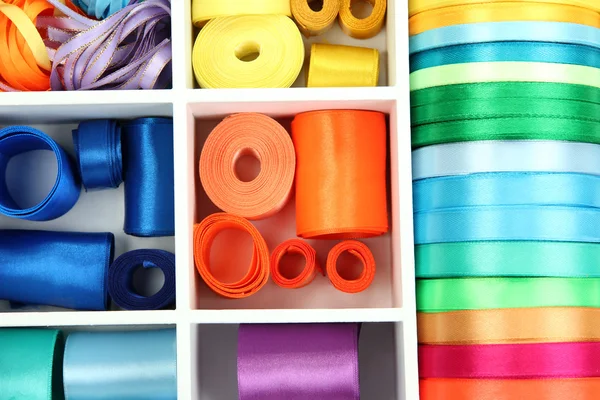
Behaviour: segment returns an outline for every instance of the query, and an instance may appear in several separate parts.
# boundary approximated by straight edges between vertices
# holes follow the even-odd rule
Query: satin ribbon
[[[240,325],[238,339],[238,356],[237,363],[239,400],[292,400],[315,399],[360,400],[358,350],[359,324],[274,324],[272,325]]]
[[[311,49],[310,64],[307,79],[307,87],[372,87],[377,86],[379,77],[379,51],[376,49],[348,46],[313,43]]]
[[[591,67],[575,65],[531,62],[510,62],[485,62],[454,64],[428,68],[410,73],[410,85],[411,91],[437,86],[469,83],[509,81],[549,82],[575,84],[596,87],[600,87],[600,69]]]
[[[282,15],[248,15],[212,19],[198,34],[193,48],[192,63],[197,82],[203,88],[289,88],[295,82],[302,68],[304,60],[304,46],[301,33],[291,19]]]
[[[415,237],[415,244],[421,244],[472,241],[509,240],[576,242],[587,242],[596,243],[600,242],[600,209],[581,208],[560,206],[550,206],[540,207],[534,206],[499,206],[479,207],[464,209],[451,209],[414,214]]]
[[[39,130],[25,126],[13,126],[0,130],[0,213],[15,218],[36,221],[46,221],[55,219],[67,213],[77,202],[80,192],[80,182],[76,172],[76,168],[72,160],[62,147],[57,144],[54,140]],[[47,196],[37,204],[26,208],[19,205],[10,192],[6,183],[7,168],[10,161],[15,156],[35,150],[48,150],[53,152],[56,158],[57,168],[56,181]],[[19,190],[26,190],[27,185],[22,185]]]
[[[298,25],[300,30],[306,37],[317,36],[321,35],[328,31],[333,25],[337,18],[340,10],[340,4],[339,0],[323,0],[321,9],[317,11],[311,9],[308,0],[290,0],[291,11],[294,19]]]
[[[353,0],[340,0],[339,24],[340,24],[342,31],[351,37],[359,39],[367,39],[376,36],[381,30],[384,24],[387,6],[387,0],[367,0],[373,7],[370,16],[363,18],[356,18],[352,12],[352,8]]]
[[[326,275],[316,258],[316,250],[306,242],[298,239],[290,239],[277,246],[271,255],[271,275],[274,282],[281,287],[294,289],[306,286],[312,282],[319,273]],[[305,260],[305,264],[303,269],[300,274],[292,278],[288,278],[282,274],[281,269],[282,259],[287,254],[300,254]]]
[[[600,389],[600,379],[596,378],[562,379],[542,379],[534,380],[496,379],[492,380],[476,379],[452,379],[435,378],[420,380],[420,400],[513,400],[517,399],[538,400],[596,400]]]
[[[600,310],[592,308],[558,307],[549,308],[474,310],[437,313],[418,313],[417,317],[418,325],[418,342],[422,344],[458,344],[462,345],[473,344],[534,343],[583,342],[591,342],[600,341],[600,327],[597,323],[600,314]]]
[[[296,157],[293,144],[287,131],[277,121],[263,114],[251,113],[242,113],[227,117],[210,133],[202,149],[199,165],[200,180],[206,193],[213,203],[223,211],[238,215],[252,220],[263,219],[276,214],[286,205],[291,196],[295,173]],[[241,157],[246,155],[251,155],[259,160],[261,168],[256,178],[248,182],[242,181],[236,173],[236,164]]]
[[[352,240],[348,240],[339,243],[332,248],[329,253],[327,259],[327,275],[334,287],[339,290],[346,293],[358,293],[367,289],[374,279],[376,270],[376,264],[372,253],[368,246],[358,241]],[[359,259],[363,266],[361,273],[358,278],[350,280],[344,278],[339,274],[339,269],[343,270],[345,266],[338,266],[338,259],[343,252],[347,252]]]
[[[65,400],[127,399],[132,400],[177,400],[176,332],[173,328],[164,330],[117,332],[76,332],[69,335],[66,342],[63,367]]]
[[[582,24],[600,28],[600,15],[596,10],[569,5],[545,2],[519,1],[519,2],[500,0],[501,1],[466,5],[450,6],[419,13],[409,18],[409,35],[415,35],[429,30],[452,25],[487,22],[520,21],[540,21],[563,22]]]
[[[130,2],[129,0],[73,0],[73,3],[91,17],[94,17],[98,19],[104,19],[115,13],[120,10],[126,7]]]
[[[552,43],[544,42],[528,42],[522,41],[516,41],[457,45],[425,51],[411,56],[410,61],[410,72],[443,65],[478,62],[510,61],[527,62],[538,62],[579,65],[591,67],[600,68],[600,48],[573,44]]]
[[[202,27],[206,22],[217,18],[229,16],[258,15],[275,15],[292,16],[290,5],[290,0],[254,0],[250,2],[235,0],[221,0],[217,1],[211,0],[192,0],[192,22],[198,27]]]
[[[3,399],[25,399],[50,400],[62,398],[61,365],[63,349],[62,337],[59,331],[55,330],[27,329],[0,329],[0,381],[1,395]]]
[[[412,162],[413,180],[442,176],[461,175],[490,172],[565,172],[600,175],[600,146],[595,144],[553,141],[484,141],[480,142],[451,143],[424,147],[412,151]],[[544,158],[538,155],[545,154]]]
[[[596,278],[471,278],[463,279],[435,279],[417,280],[417,310],[421,312],[443,312],[463,310],[473,310],[511,308],[553,307],[600,307],[600,280]]]
[[[235,215],[223,213],[216,213],[207,217],[199,224],[194,224],[194,235],[193,240],[195,265],[200,275],[209,288],[219,295],[229,298],[244,298],[256,293],[268,282],[270,265],[269,250],[264,239],[256,228],[250,222],[243,218]],[[238,280],[232,279],[226,282],[217,280],[212,273],[210,265],[210,252],[213,241],[220,232],[227,229],[234,229],[246,232],[250,235],[253,241],[253,255],[247,272],[243,278]],[[232,276],[237,272],[232,264]]]
[[[121,128],[115,120],[95,120],[81,122],[76,130],[72,132],[74,145],[79,167],[80,175],[85,189],[117,188],[123,182],[122,171]]]
[[[292,137],[296,151],[297,160],[296,179],[296,231],[298,236],[303,238],[334,239],[364,238],[384,234],[388,229],[386,180],[387,130],[384,114],[370,111],[340,110],[326,110],[302,113],[296,116],[292,123]]]
[[[80,310],[106,310],[108,301],[106,282],[109,266],[112,262],[114,249],[114,237],[112,233],[87,233],[63,232],[7,230],[0,230],[0,299],[35,305],[51,305]]]
[[[173,120],[169,118],[141,118],[122,123],[122,141],[124,165],[125,190],[125,214],[124,231],[128,234],[136,236],[173,236],[175,227],[174,216],[174,167],[173,144]]]
[[[460,5],[480,4],[480,0],[411,0],[409,3],[409,15],[412,16],[419,13],[435,9]],[[530,3],[542,3],[557,4],[570,5],[585,8],[599,12],[600,12],[600,7],[596,1],[597,0],[525,0]],[[487,4],[504,2],[508,0],[487,0]]]
[[[511,241],[496,241],[492,242],[471,242],[441,243],[415,246],[416,274],[417,278],[483,277],[502,276],[534,276],[557,277],[600,277],[600,244],[590,243]]]
[[[597,28],[581,24],[543,21],[523,22],[508,21],[506,22],[494,22],[453,25],[430,30],[414,36],[409,39],[409,46],[411,55],[424,51],[450,46],[474,43],[519,41],[530,42],[549,42],[584,45],[600,48],[600,32]]]
[[[163,250],[141,249],[127,252],[118,257],[110,267],[108,277],[108,290],[113,301],[120,307],[126,310],[157,310],[167,307],[175,302],[175,254]],[[133,286],[133,274],[139,267],[144,268],[158,268],[163,272],[164,278],[164,283],[161,289],[153,295],[148,297],[138,294]]]
[[[582,342],[574,343],[503,344],[493,345],[419,345],[419,374],[421,378],[503,378],[520,379],[543,378],[576,378],[599,377],[600,373],[600,367],[597,361],[600,356],[600,343],[591,343]]]

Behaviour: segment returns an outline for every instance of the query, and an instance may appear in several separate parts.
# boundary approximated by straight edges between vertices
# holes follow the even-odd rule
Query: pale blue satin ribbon
[[[489,172],[569,172],[596,175],[600,175],[600,145],[585,143],[554,141],[480,141],[443,144],[423,147],[412,152],[412,164],[413,180],[442,176],[460,175]]]
[[[517,240],[538,241],[583,242],[600,243],[600,210],[588,208],[549,206],[542,207],[536,206],[490,206],[488,207],[475,207],[415,213],[414,220],[415,244],[479,241],[512,241]]]
[[[591,26],[569,23],[537,21],[535,22],[496,22],[465,24],[455,25],[429,30],[410,38],[409,45],[411,54],[431,49],[461,44],[504,41],[536,41],[586,45],[600,48],[600,29]]]
[[[482,206],[535,205],[549,205],[600,208],[600,176],[568,173],[547,173],[512,172],[508,173],[487,173],[433,178],[416,181],[413,185],[413,212],[424,212],[443,209]]]
[[[174,329],[153,331],[107,332],[78,332],[70,334],[67,339],[64,356],[63,369],[65,400],[177,400],[176,349],[176,334]]]
[[[104,19],[115,13],[125,7],[130,3],[130,0],[73,0],[73,3],[80,8],[87,14],[92,17],[99,19]]]

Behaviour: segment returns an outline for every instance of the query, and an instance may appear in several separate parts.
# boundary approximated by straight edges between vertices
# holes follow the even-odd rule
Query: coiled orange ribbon
[[[280,244],[273,252],[271,256],[271,272],[273,281],[282,288],[300,288],[306,286],[314,280],[318,272],[325,275],[323,270],[316,259],[316,252],[312,246],[306,242],[298,239],[291,239]],[[300,254],[305,258],[305,266],[301,273],[296,277],[290,279],[283,276],[280,270],[280,264],[284,255],[289,253]]]
[[[477,4],[483,3],[481,0],[409,0],[409,15],[412,16],[419,13],[435,9],[460,5]],[[511,0],[514,2],[523,2],[523,1],[535,3],[551,3],[576,6],[578,7],[587,8],[595,11],[600,12],[600,3],[596,0]],[[504,2],[508,0],[486,0],[486,3]]]
[[[234,214],[253,220],[265,218],[274,214],[283,208],[289,199],[294,179],[296,158],[293,144],[287,131],[276,121],[266,115],[253,113],[243,113],[227,117],[213,130],[207,139],[202,150],[199,166],[200,179],[207,194],[214,204],[222,210]],[[242,181],[236,174],[235,166],[241,157],[247,155],[253,156],[260,162],[261,168],[257,177],[249,182]]]
[[[366,245],[358,241],[351,240],[339,243],[330,250],[327,260],[327,274],[334,287],[341,291],[348,293],[357,293],[365,290],[372,282],[374,278],[376,270],[376,264],[372,253]],[[338,271],[337,261],[340,255],[345,252],[348,252],[358,258],[363,263],[363,269],[359,277],[354,280],[348,280],[341,277]]]
[[[340,8],[339,0],[323,0],[321,10],[317,11],[313,10],[309,5],[309,1],[305,0],[292,0],[290,2],[292,14],[302,33],[307,37],[320,35],[328,31],[336,21]]]
[[[352,10],[352,4],[353,0],[339,0],[341,1],[339,16],[340,17],[339,22],[342,29],[346,34],[354,38],[361,39],[366,39],[376,36],[381,30],[384,24],[387,5],[387,0],[367,0],[373,7],[372,13],[367,18],[358,18],[353,15]]]
[[[196,267],[200,275],[210,289],[224,297],[233,298],[244,298],[256,293],[266,284],[269,278],[269,250],[265,241],[256,228],[248,221],[241,217],[225,213],[216,213],[205,218],[201,223],[194,226],[194,256]],[[234,229],[247,232],[251,235],[254,245],[253,255],[247,272],[243,278],[235,282],[222,282],[216,279],[212,273],[209,263],[211,246],[216,236],[222,231],[227,229]]]
[[[369,111],[340,110],[328,110],[302,113],[296,116],[292,123],[292,135],[297,157],[296,182],[296,226],[298,236],[304,238],[337,239],[363,238],[380,235],[388,231],[386,180],[387,131],[384,113]]]
[[[379,75],[379,51],[376,49],[338,45],[320,44],[314,43],[311,48],[311,53],[309,69],[307,79],[307,87],[370,87],[377,86]]]

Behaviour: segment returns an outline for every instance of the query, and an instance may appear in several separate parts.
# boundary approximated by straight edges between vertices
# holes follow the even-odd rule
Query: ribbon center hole
[[[306,265],[306,260],[304,256],[300,254],[293,252],[288,252],[283,255],[280,261],[279,266],[279,271],[284,278],[289,279],[293,279],[297,277],[301,274],[304,269]]]
[[[246,274],[253,256],[254,248],[254,244],[252,238],[247,232],[237,229],[224,229],[217,234],[210,247],[210,271],[215,279],[223,283],[230,284],[240,281]]]
[[[260,45],[255,42],[245,42],[237,46],[235,50],[235,54],[238,59],[245,62],[250,62],[256,60],[260,55]]]
[[[46,198],[55,184],[57,178],[58,166],[54,152],[46,150],[34,150],[16,155],[9,160],[6,168],[5,175],[6,188],[14,201],[21,209],[25,209],[36,206]],[[6,200],[2,202],[6,205]]]
[[[364,268],[363,261],[353,254],[345,250],[337,259],[336,268],[338,273],[343,279],[348,280],[356,280],[360,278],[363,272]]]
[[[324,0],[308,0],[308,4],[311,10],[316,12],[320,12],[323,8],[324,4]]]
[[[141,296],[150,297],[158,293],[162,288],[164,286],[165,278],[163,271],[151,263],[145,262],[133,271],[132,284],[134,292]]]
[[[373,5],[370,1],[366,0],[353,0],[351,3],[351,12],[354,17],[358,19],[365,19],[370,17],[373,11]]]
[[[261,164],[257,154],[253,150],[249,149],[243,149],[237,157],[235,161],[234,171],[236,176],[240,181],[245,182],[250,182],[257,178],[261,171]]]

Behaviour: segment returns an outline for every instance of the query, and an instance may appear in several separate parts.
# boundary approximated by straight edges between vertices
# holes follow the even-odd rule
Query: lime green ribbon
[[[64,399],[62,381],[62,375],[58,373],[53,373],[54,367],[61,368],[61,363],[63,351],[62,346],[62,338],[60,332],[56,330],[18,329],[0,329],[0,399],[30,400],[59,400]]]

